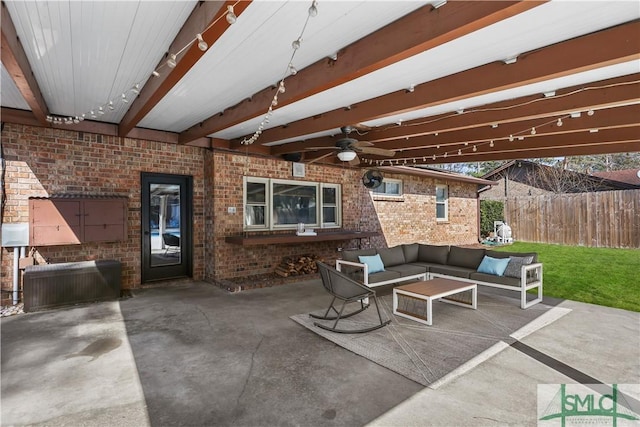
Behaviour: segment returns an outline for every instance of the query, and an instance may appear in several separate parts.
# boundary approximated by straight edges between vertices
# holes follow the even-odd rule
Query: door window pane
[[[150,228],[151,266],[180,264],[181,259],[180,226],[181,226],[180,209],[180,186],[175,184],[155,184],[151,183],[149,188],[150,200]]]

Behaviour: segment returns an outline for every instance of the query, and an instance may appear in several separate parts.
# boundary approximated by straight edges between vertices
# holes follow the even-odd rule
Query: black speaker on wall
[[[299,153],[291,153],[283,154],[282,156],[284,159],[285,160],[293,162],[298,162],[300,161],[302,157],[302,153],[298,152]]]

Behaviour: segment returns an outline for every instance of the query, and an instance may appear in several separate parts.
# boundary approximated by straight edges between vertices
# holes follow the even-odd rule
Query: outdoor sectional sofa
[[[537,262],[537,253],[500,252],[481,248],[468,248],[456,246],[441,246],[415,243],[399,245],[391,248],[375,248],[343,251],[342,259],[336,260],[336,269],[352,275],[369,287],[394,284],[411,280],[426,280],[437,277],[443,277],[481,285],[521,292],[521,308],[525,309],[542,301],[542,264]],[[507,266],[502,275],[487,273],[487,262],[496,262]],[[534,299],[527,301],[527,290],[537,288],[537,295]],[[491,258],[484,261],[485,256]],[[379,260],[383,265],[379,266]],[[482,262],[483,266],[478,270]]]

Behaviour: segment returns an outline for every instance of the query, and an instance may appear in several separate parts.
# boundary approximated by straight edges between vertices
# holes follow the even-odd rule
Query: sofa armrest
[[[521,268],[521,285],[524,289],[530,284],[537,282],[542,282],[542,274],[543,276],[542,267],[542,263],[532,263],[534,264],[523,265]]]
[[[342,265],[346,265],[348,266],[362,268],[363,270],[363,275],[364,285],[368,287],[369,286],[368,273],[368,265],[363,263],[360,263],[338,259],[336,261],[336,270],[341,271]]]

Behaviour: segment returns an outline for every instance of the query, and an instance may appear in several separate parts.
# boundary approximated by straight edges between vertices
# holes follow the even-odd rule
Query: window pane
[[[323,204],[327,205],[328,204],[333,204],[333,206],[336,202],[336,189],[334,188],[323,188]]]
[[[436,201],[439,202],[444,202],[446,198],[446,187],[436,187]]]
[[[265,206],[247,206],[245,216],[245,221],[246,225],[250,226],[255,225],[265,225]]]
[[[400,188],[399,183],[389,182],[388,182],[385,189],[386,194],[399,195],[400,191]]]
[[[264,204],[266,200],[266,184],[262,183],[247,182],[247,192],[246,199],[248,204]]]
[[[296,185],[284,184],[273,184],[273,223],[276,225],[291,225],[299,223],[312,224],[316,224],[316,201],[317,195],[315,186]]]
[[[446,212],[445,205],[443,204],[436,204],[436,211],[437,219],[446,219],[445,210]]]
[[[335,223],[337,222],[336,215],[336,208],[334,207],[324,207],[323,210],[323,219],[324,223]]]

